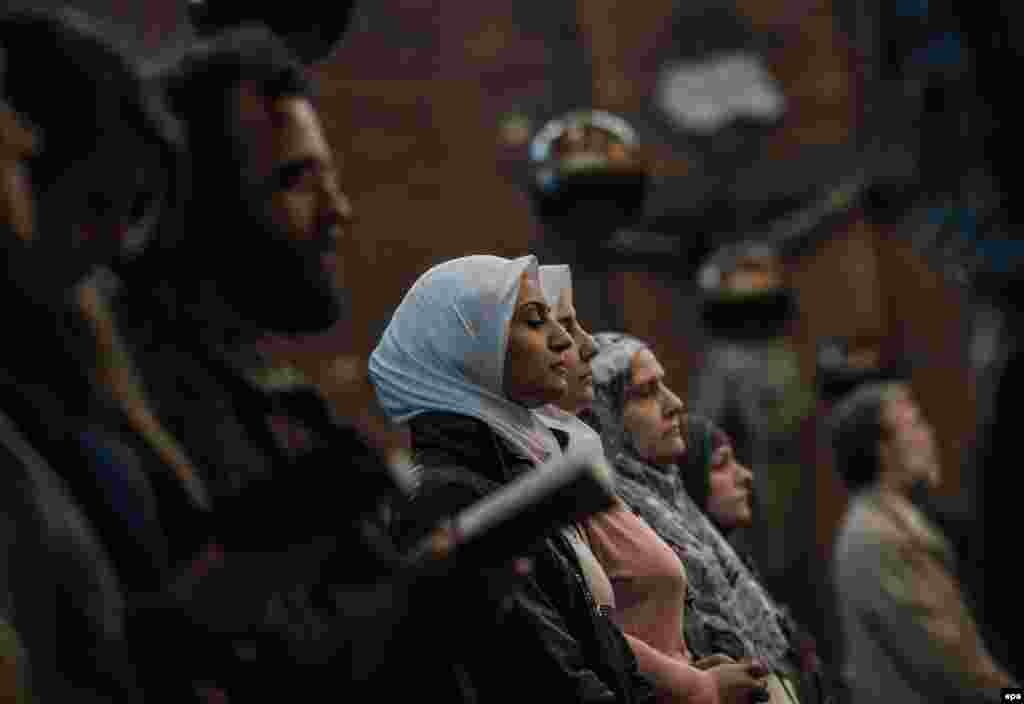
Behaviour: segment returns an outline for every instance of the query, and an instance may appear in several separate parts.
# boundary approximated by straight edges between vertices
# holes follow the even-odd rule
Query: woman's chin
[[[562,385],[552,384],[542,389],[538,389],[532,396],[529,402],[522,404],[532,408],[537,408],[551,404],[557,405],[564,400],[567,389],[567,385],[562,379]]]
[[[664,456],[673,458],[677,458],[683,455],[686,450],[686,445],[684,440],[681,435],[676,435],[671,437],[665,449]]]
[[[565,398],[569,389],[568,381],[563,377],[556,376],[548,386],[546,390],[549,398],[544,403],[557,403]]]
[[[651,456],[643,457],[643,460],[657,467],[666,467],[677,463],[680,453],[676,453],[672,454],[658,454],[652,457]]]
[[[747,529],[753,524],[753,517],[752,512],[748,507],[747,509],[741,510],[737,516],[735,516],[733,521],[735,529]]]
[[[582,413],[593,409],[594,401],[581,400],[581,401],[571,404],[567,404],[563,401],[561,405],[564,410],[566,410],[574,415],[578,415]]]

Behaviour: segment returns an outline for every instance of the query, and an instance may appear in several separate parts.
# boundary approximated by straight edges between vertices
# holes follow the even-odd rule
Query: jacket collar
[[[529,458],[513,449],[484,422],[468,416],[442,412],[428,412],[412,418],[409,422],[415,459],[417,463],[433,466],[443,464],[464,466],[493,481],[503,483],[534,466]],[[557,429],[550,429],[564,452],[569,443],[569,434]]]

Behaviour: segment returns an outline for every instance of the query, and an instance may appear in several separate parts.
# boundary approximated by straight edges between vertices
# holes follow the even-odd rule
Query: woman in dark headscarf
[[[753,473],[736,459],[731,438],[719,427],[705,417],[690,413],[686,418],[686,451],[680,458],[680,477],[685,491],[724,536],[728,538],[735,530],[749,525],[752,518]]]
[[[736,458],[732,439],[719,427],[703,416],[689,414],[686,420],[687,451],[680,459],[680,475],[685,490],[723,536],[729,539],[735,531],[749,527],[752,521],[753,473]],[[801,655],[801,663],[805,670],[816,670],[820,667],[813,638],[793,620],[787,610],[783,608],[784,626]],[[750,555],[740,552],[740,556],[756,577],[756,564]]]
[[[674,408],[660,399],[674,397],[665,385],[664,372],[653,353],[644,342],[624,334],[604,333],[595,336],[599,351],[592,363],[597,399],[587,419],[601,433],[606,452],[618,471],[619,495],[677,552],[685,567],[689,584],[688,612],[685,621],[686,641],[697,658],[723,653],[737,660],[755,658],[771,668],[768,683],[772,702],[801,701],[805,704],[820,700],[817,690],[797,686],[804,682],[804,662],[787,617],[702,508],[686,490],[691,480],[675,462],[687,445],[697,448],[696,457],[712,457],[715,450],[713,434],[678,442],[673,433],[673,415],[680,416],[681,404]],[[703,480],[692,481],[695,491],[710,498],[713,489],[709,476],[706,491],[700,487]]]

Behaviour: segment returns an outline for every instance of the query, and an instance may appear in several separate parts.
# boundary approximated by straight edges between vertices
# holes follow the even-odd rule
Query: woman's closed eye
[[[522,318],[525,323],[531,328],[538,329],[549,323],[551,319],[547,307],[539,303],[533,303],[524,307]]]
[[[630,389],[630,396],[637,398],[646,399],[656,397],[660,389],[660,382],[657,380],[653,380],[645,384],[634,386]]]

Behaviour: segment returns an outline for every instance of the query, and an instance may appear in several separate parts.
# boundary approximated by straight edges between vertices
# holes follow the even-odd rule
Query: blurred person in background
[[[736,459],[730,438],[709,420],[694,414],[688,414],[685,421],[686,429],[686,448],[680,464],[680,474],[686,491],[722,534],[727,537],[735,530],[749,525],[752,519],[753,473]]]
[[[4,100],[0,98],[0,236],[5,240],[14,237],[29,240],[32,229],[32,204],[29,185],[25,176],[24,159],[31,155],[35,147],[35,139],[32,131],[27,128]],[[19,637],[10,622],[11,609],[9,589],[4,583],[0,606],[0,702],[19,704],[24,700],[26,673],[24,650]],[[4,570],[10,566],[6,545],[13,533],[10,523],[11,517],[5,513],[0,531],[6,547],[0,557]],[[2,94],[2,82],[4,55],[0,51],[0,94]],[[7,471],[7,461],[1,471]]]
[[[155,76],[182,127],[189,150],[188,195],[177,223],[161,228],[152,246],[119,270],[118,319],[157,416],[195,459],[213,515],[198,556],[139,616],[136,629],[164,633],[163,661],[172,660],[205,697],[307,699],[327,691],[360,699],[393,699],[409,680],[442,701],[461,696],[457,680],[445,679],[448,650],[435,646],[453,630],[438,605],[461,600],[463,579],[433,579],[444,569],[438,564],[410,565],[390,541],[380,518],[382,505],[404,493],[404,483],[353,429],[340,424],[314,388],[280,388],[259,344],[267,336],[323,332],[342,319],[341,293],[334,285],[336,243],[352,224],[352,209],[341,187],[339,167],[325,139],[306,70],[282,42],[264,28],[243,26],[197,44]],[[453,533],[443,528],[429,536],[428,562],[451,553]],[[159,657],[150,674],[159,676]]]
[[[686,421],[686,450],[679,460],[680,475],[685,491],[711,522],[721,535],[728,540],[736,531],[751,525],[753,514],[752,504],[754,491],[753,472],[737,459],[731,440],[725,432],[709,420],[696,414],[688,414]],[[799,675],[803,692],[810,694],[809,701],[827,701],[826,697],[833,691],[818,656],[815,642],[808,632],[796,623],[788,609],[777,603],[766,591],[762,596],[769,601],[779,616],[780,623],[789,643],[789,660],[794,673]],[[756,563],[753,556],[737,548],[737,554],[741,557],[755,579],[759,579]]]
[[[32,240],[34,225],[34,214],[29,182],[26,173],[26,160],[35,152],[36,140],[34,133],[12,109],[4,99],[0,104],[0,220],[19,240],[28,241]],[[5,71],[4,54],[0,51],[0,81]],[[4,85],[0,82],[0,90]]]
[[[910,496],[920,485],[932,490],[942,477],[932,430],[905,383],[864,384],[842,399],[830,414],[829,427],[836,469],[853,495],[838,536],[833,568],[844,633],[846,659],[844,674],[854,703],[883,701],[918,702],[1000,702],[1000,688],[1013,686],[1012,678],[991,657],[966,606],[954,569],[955,559],[949,542],[912,502]]]
[[[762,687],[749,673],[748,665],[735,663],[721,654],[695,661],[684,639],[686,575],[678,556],[647,524],[621,502],[617,506],[584,522],[585,538],[611,585],[617,622],[621,626],[643,673],[649,676],[657,689],[659,702],[747,702]],[[588,411],[596,399],[590,362],[597,353],[597,345],[576,316],[571,269],[565,265],[540,267],[540,285],[557,321],[572,336],[574,344],[564,357],[567,365],[567,393],[555,404],[544,405],[537,411],[546,425],[560,429],[569,436],[569,449],[585,447],[604,454],[600,436],[576,415]]]
[[[813,466],[803,462],[801,435],[813,410],[813,392],[802,380],[791,330],[798,313],[795,292],[786,286],[782,256],[769,244],[742,242],[722,247],[701,267],[698,277],[702,325],[709,340],[690,385],[690,408],[713,421],[731,437],[739,460],[757,468],[753,529],[735,531],[734,542],[747,544],[764,573],[766,585],[779,596],[791,601],[805,597],[811,543],[807,527],[812,513],[814,490]]]
[[[22,11],[0,17],[0,45],[6,58],[2,92],[13,110],[4,112],[3,237],[5,302],[17,321],[20,340],[10,340],[0,359],[0,403],[3,409],[4,461],[4,556],[6,609],[27,651],[29,689],[38,701],[142,701],[133,649],[126,642],[126,622],[131,608],[124,587],[132,583],[155,587],[163,574],[163,534],[155,515],[150,471],[158,475],[157,463],[144,468],[129,440],[129,422],[102,380],[99,338],[79,304],[96,293],[89,279],[98,267],[115,261],[130,236],[145,237],[136,215],[163,174],[163,161],[173,149],[174,134],[136,69],[93,20],[79,13]],[[68,104],[76,106],[75,119],[68,119]]]

